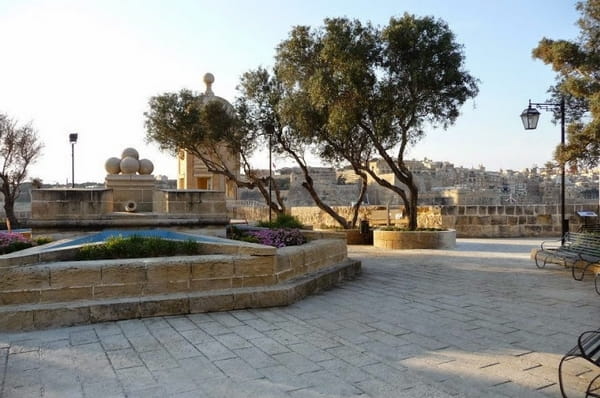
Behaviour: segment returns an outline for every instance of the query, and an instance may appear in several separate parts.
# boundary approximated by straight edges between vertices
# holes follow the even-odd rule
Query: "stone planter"
[[[456,230],[436,231],[395,231],[373,230],[373,243],[374,247],[389,249],[454,249],[456,245]]]

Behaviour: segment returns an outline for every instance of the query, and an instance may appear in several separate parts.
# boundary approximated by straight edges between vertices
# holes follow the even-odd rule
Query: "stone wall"
[[[441,227],[457,230],[457,237],[497,237],[501,238],[520,237],[544,237],[559,236],[561,231],[560,216],[560,207],[556,205],[524,205],[472,206],[419,206],[418,211],[418,223],[420,227]],[[369,220],[371,225],[378,225],[387,224],[387,212],[392,225],[401,225],[406,223],[406,218],[402,218],[403,212],[402,207],[396,206],[387,208],[383,206],[366,206],[361,209],[359,219]],[[317,227],[333,227],[338,226],[332,218],[317,207],[292,207],[289,212],[305,224]],[[565,216],[569,221],[571,231],[576,231],[583,222],[577,215],[577,211],[591,211],[598,212],[597,202],[587,204],[574,204],[566,206]],[[351,207],[333,207],[349,220],[351,214]],[[594,218],[589,221],[595,223],[599,220]]]
[[[69,220],[74,218],[83,219],[97,218],[104,214],[109,213],[113,211],[113,192],[109,189],[38,189],[32,190],[31,217],[38,220]]]

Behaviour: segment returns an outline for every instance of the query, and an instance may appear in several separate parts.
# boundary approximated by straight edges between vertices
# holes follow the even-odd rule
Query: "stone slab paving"
[[[598,328],[600,297],[595,294],[592,281],[575,282],[567,271],[556,266],[539,271],[528,256],[539,240],[493,240],[459,239],[456,251],[391,251],[359,246],[350,247],[350,256],[362,260],[363,274],[355,280],[287,307],[132,320],[32,332],[0,335],[0,397],[211,397],[558,397],[557,363],[582,331]],[[582,393],[584,382],[597,373],[584,364],[571,361],[568,378],[574,392]]]

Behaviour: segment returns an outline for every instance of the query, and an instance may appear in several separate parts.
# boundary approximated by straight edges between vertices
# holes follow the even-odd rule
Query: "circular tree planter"
[[[373,243],[374,247],[389,249],[454,249],[456,245],[456,230],[434,231],[399,231],[373,230]]]

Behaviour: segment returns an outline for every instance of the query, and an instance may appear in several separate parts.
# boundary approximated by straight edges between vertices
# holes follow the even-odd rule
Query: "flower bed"
[[[228,231],[228,237],[231,239],[261,244],[271,246],[278,248],[284,247],[301,245],[307,242],[307,240],[300,230],[291,228],[276,228],[272,229],[268,228],[248,228],[242,229],[235,227],[231,227]]]

